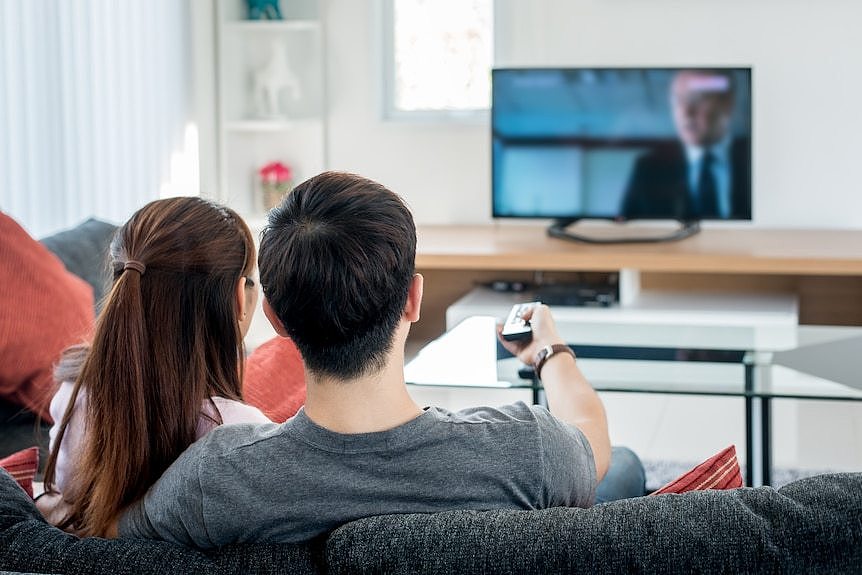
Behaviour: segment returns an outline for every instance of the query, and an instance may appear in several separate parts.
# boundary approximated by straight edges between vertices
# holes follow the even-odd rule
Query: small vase
[[[277,206],[278,206],[285,194],[292,189],[291,182],[289,181],[284,181],[282,182],[262,182],[261,185],[263,197],[263,204],[265,211],[268,211]]]

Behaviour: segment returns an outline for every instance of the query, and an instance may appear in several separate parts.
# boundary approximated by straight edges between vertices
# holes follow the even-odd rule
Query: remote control
[[[531,308],[539,302],[533,302],[529,303],[523,303],[514,305],[510,311],[502,329],[502,336],[505,341],[529,341],[532,337],[532,329],[529,322],[522,319],[522,314]]]

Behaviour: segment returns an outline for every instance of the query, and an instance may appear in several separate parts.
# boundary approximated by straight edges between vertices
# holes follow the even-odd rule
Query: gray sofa
[[[765,487],[646,497],[604,504],[588,509],[555,508],[539,511],[448,512],[426,515],[378,516],[352,522],[306,545],[250,544],[229,546],[209,554],[162,542],[77,538],[46,524],[28,497],[5,472],[0,472],[0,570],[43,573],[98,574],[164,573],[319,574],[422,573],[434,574],[603,573],[862,573],[862,473],[826,475],[796,481],[777,490]]]

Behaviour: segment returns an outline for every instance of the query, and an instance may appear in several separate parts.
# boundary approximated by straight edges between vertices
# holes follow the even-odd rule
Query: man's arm
[[[214,546],[209,537],[203,514],[203,496],[200,480],[199,468],[201,459],[192,448],[184,453],[162,476],[150,489],[144,497],[126,509],[119,519],[117,535],[121,538],[162,540],[174,543],[206,549]]]
[[[585,435],[592,449],[596,467],[597,481],[601,481],[609,466],[611,449],[606,414],[600,398],[581,372],[573,355],[558,353],[550,357],[541,369],[541,377],[548,401],[549,412],[560,420],[576,427]],[[548,306],[540,304],[525,313],[523,318],[530,321],[533,334],[532,340],[526,346],[500,339],[503,345],[523,362],[532,365],[539,350],[548,345],[566,343],[558,333]]]

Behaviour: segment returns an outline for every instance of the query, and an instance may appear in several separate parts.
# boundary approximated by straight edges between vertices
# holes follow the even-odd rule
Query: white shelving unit
[[[683,326],[687,325],[761,328],[770,334],[775,330],[786,332],[788,327],[798,326],[798,301],[795,295],[785,294],[701,293],[642,290],[630,303],[608,307],[552,306],[556,321],[561,322],[606,324]],[[468,317],[476,315],[487,315],[504,318],[513,304],[531,300],[532,295],[521,293],[502,293],[482,287],[472,290],[446,309],[446,329],[450,329]]]
[[[216,4],[217,33],[218,140],[219,199],[253,222],[262,220],[265,210],[257,175],[259,168],[270,162],[279,161],[290,167],[293,173],[292,183],[296,184],[327,168],[327,116],[325,76],[324,1],[320,0],[281,0],[280,7],[284,20],[248,20],[246,0],[218,0]],[[277,113],[260,104],[269,93],[260,89],[262,73],[276,58],[289,73],[290,82],[277,92]]]

